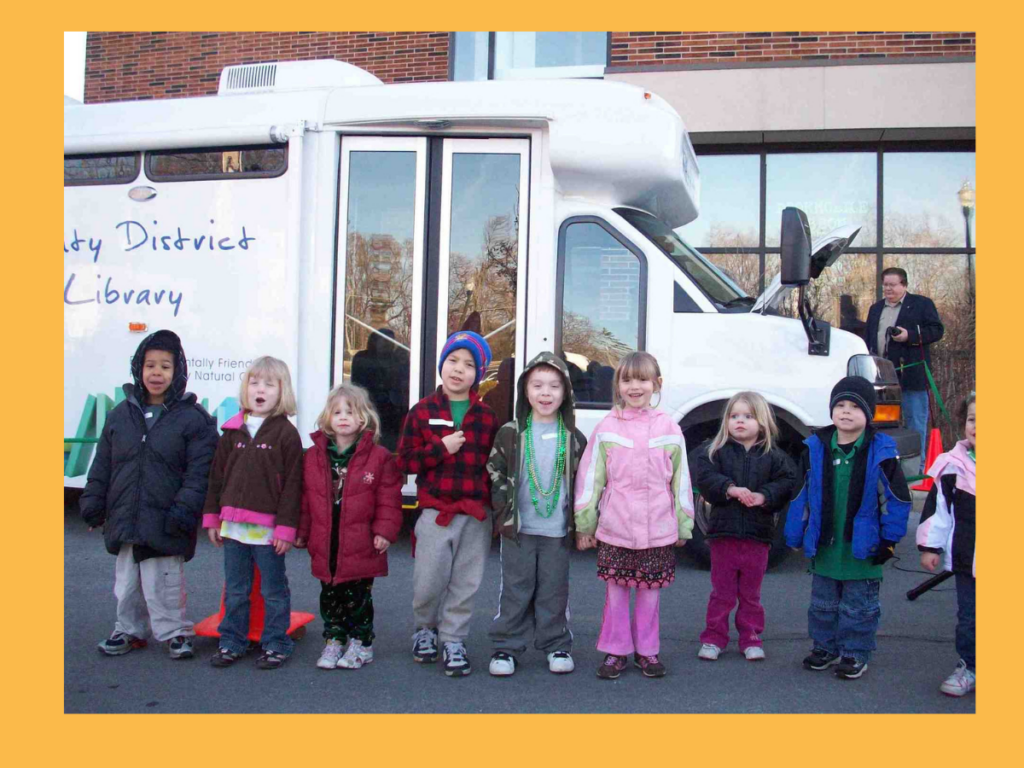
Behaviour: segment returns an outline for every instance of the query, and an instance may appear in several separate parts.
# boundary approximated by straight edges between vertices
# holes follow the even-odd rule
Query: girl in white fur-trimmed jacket
[[[928,495],[916,535],[922,566],[933,571],[941,564],[946,571],[952,571],[955,577],[958,602],[956,634],[956,648],[960,657],[956,669],[940,686],[941,692],[953,696],[962,696],[974,690],[976,685],[975,656],[975,568],[976,434],[975,395],[972,391],[961,410],[965,425],[965,439],[958,442],[951,451],[940,455],[928,472],[936,480]]]

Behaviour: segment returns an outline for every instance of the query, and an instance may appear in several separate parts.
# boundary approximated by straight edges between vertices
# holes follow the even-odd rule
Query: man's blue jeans
[[[812,584],[811,603],[808,612],[809,633],[814,643],[814,648],[824,650],[831,654],[852,657],[861,662],[867,662],[876,646],[875,639],[880,617],[879,589],[880,579],[865,579],[840,581],[814,573]]]
[[[218,646],[239,654],[244,653],[248,645],[250,603],[249,598],[254,576],[253,565],[259,567],[261,578],[261,591],[265,605],[265,622],[260,642],[263,649],[291,655],[295,642],[286,634],[290,623],[290,593],[285,568],[285,556],[276,554],[272,545],[247,545],[226,537],[223,541],[225,580],[225,614],[218,628],[221,636]]]
[[[920,435],[920,475],[925,472],[926,451],[929,416],[929,390],[903,390],[902,395],[903,412],[905,417],[907,428],[912,429]]]

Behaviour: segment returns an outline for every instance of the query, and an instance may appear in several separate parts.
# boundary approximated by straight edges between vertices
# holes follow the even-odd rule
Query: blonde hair
[[[728,401],[719,430],[709,447],[708,452],[709,458],[713,458],[716,452],[726,444],[730,437],[728,428],[730,416],[735,405],[740,402],[745,402],[752,411],[759,428],[758,433],[758,439],[755,445],[761,445],[763,454],[771,451],[778,439],[779,433],[778,427],[771,407],[762,395],[752,391],[744,391],[736,394]]]
[[[614,372],[612,386],[612,396],[615,409],[620,412],[626,407],[619,391],[619,385],[623,376],[629,379],[638,378],[642,380],[649,380],[654,382],[654,392],[660,392],[661,386],[659,382],[661,375],[660,367],[655,357],[649,353],[641,351],[636,351],[627,354],[621,359]]]
[[[358,418],[363,424],[364,429],[371,431],[374,444],[379,442],[381,433],[380,418],[373,405],[368,392],[362,387],[351,384],[341,384],[332,389],[328,396],[326,404],[316,421],[316,426],[325,434],[332,438],[336,437],[331,424],[331,419],[336,403],[342,399],[347,400]]]
[[[241,378],[239,399],[243,410],[248,411],[253,410],[248,400],[247,388],[250,379],[254,376],[262,376],[279,381],[280,385],[280,395],[278,403],[271,415],[276,416],[280,415],[293,416],[297,411],[296,397],[293,388],[289,369],[286,363],[276,358],[269,356],[262,356],[254,360]]]

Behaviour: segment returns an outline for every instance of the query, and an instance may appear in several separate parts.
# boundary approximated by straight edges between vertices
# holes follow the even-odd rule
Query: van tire
[[[694,493],[694,500],[695,517],[691,540],[682,548],[684,553],[694,562],[703,569],[710,569],[711,563],[710,549],[705,535],[708,525],[711,506],[700,493]],[[768,568],[772,568],[784,559],[789,551],[785,545],[784,529],[785,525],[785,510],[776,514],[776,522],[774,538],[769,554]]]

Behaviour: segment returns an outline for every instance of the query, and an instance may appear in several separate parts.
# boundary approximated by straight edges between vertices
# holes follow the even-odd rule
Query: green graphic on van
[[[124,391],[118,387],[114,392],[114,399],[103,393],[95,395],[87,395],[75,436],[64,440],[64,475],[69,478],[85,475],[104,426],[107,415],[116,405],[125,399]],[[205,397],[199,402],[215,417],[218,427],[238,413],[240,405],[236,397],[224,398],[216,409],[211,410]]]

